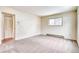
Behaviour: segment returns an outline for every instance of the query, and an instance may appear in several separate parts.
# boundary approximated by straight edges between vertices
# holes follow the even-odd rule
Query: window
[[[63,24],[62,21],[63,23],[62,18],[56,18],[54,19],[49,19],[49,21],[48,25],[62,25]]]

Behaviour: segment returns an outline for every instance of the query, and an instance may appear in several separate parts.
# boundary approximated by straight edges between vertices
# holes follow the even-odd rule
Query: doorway
[[[2,43],[5,43],[10,42],[14,40],[15,40],[15,15],[14,14],[4,13],[5,12],[2,13],[3,17],[3,38]]]

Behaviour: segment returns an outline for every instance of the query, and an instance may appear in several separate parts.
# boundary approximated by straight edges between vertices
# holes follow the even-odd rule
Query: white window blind
[[[63,23],[63,22],[62,18],[57,18],[53,19],[49,19],[49,21],[48,25],[62,25]]]

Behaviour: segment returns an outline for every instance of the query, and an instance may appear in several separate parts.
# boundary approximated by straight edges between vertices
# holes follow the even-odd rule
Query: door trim
[[[5,15],[12,16],[13,17],[12,21],[13,19],[13,37],[12,41],[16,40],[15,39],[15,28],[16,30],[15,23],[16,23],[15,20],[15,14],[5,13],[7,12],[2,12],[2,16],[3,22],[3,37],[4,39],[2,39],[2,44],[6,42],[3,41],[7,41],[5,39],[10,39],[12,37],[8,38],[4,38],[5,36],[4,28],[5,30],[4,25],[4,19]]]

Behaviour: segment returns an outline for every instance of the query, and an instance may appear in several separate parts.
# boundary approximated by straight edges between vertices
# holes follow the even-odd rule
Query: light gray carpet
[[[79,50],[76,42],[75,41],[67,40],[63,39],[50,36],[39,35],[37,36],[36,36],[24,39],[20,40],[16,40],[16,41],[10,44],[4,44],[1,46],[0,47],[0,52],[3,53],[64,53],[75,52],[79,52]]]

